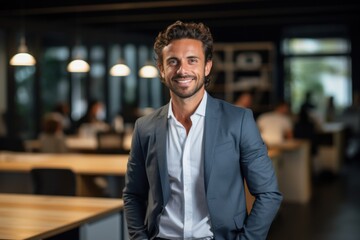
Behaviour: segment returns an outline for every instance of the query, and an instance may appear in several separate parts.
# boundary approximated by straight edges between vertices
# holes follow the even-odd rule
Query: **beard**
[[[189,87],[183,87],[172,84],[170,84],[166,82],[166,85],[172,93],[179,97],[184,99],[189,98],[195,95],[198,91],[204,87],[205,83],[205,77],[202,77],[201,81],[197,81],[197,77],[196,76],[192,76],[186,75],[187,76],[180,75],[176,75],[171,79],[171,83],[172,81],[176,81],[176,79],[183,78],[192,78],[196,83],[195,87],[193,89],[189,89]]]

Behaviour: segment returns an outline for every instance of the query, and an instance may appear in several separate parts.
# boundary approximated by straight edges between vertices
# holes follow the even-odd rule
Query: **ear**
[[[212,60],[210,60],[206,62],[205,67],[205,76],[208,76],[210,73],[212,66]]]
[[[164,73],[163,66],[160,64],[157,65],[161,78],[164,79],[165,74]]]

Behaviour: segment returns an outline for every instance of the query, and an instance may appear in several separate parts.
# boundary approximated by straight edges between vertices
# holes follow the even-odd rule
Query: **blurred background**
[[[161,83],[156,72],[144,71],[143,66],[154,66],[152,46],[157,33],[176,20],[202,22],[210,27],[215,43],[214,66],[212,72],[212,82],[208,90],[211,95],[235,104],[245,93],[250,95],[250,103],[245,106],[252,109],[256,119],[264,113],[273,111],[279,102],[285,101],[289,108],[287,113],[293,124],[293,139],[304,139],[308,142],[305,168],[294,159],[294,165],[288,167],[286,160],[302,154],[285,147],[276,147],[287,153],[280,156],[274,153],[281,187],[285,192],[285,200],[269,233],[269,239],[360,239],[360,181],[359,177],[360,135],[360,3],[344,0],[313,1],[305,0],[286,1],[258,0],[127,1],[101,0],[46,1],[12,0],[0,7],[0,133],[2,150],[35,152],[40,151],[62,152],[51,148],[43,151],[39,145],[43,133],[52,133],[58,131],[47,121],[56,119],[62,122],[60,131],[66,136],[79,135],[99,139],[101,131],[122,133],[122,153],[127,153],[133,125],[136,119],[168,102],[169,96],[168,91]],[[312,120],[314,136],[297,124],[305,107]],[[52,113],[60,114],[63,119],[54,118],[48,116]],[[17,53],[27,53],[32,54],[14,59]],[[97,126],[88,126],[95,121]],[[90,110],[95,104],[97,110]]]

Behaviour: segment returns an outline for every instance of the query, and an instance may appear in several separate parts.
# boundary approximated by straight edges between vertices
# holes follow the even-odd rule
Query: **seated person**
[[[67,103],[61,102],[59,102],[54,108],[54,112],[59,114],[61,118],[63,126],[63,130],[65,134],[73,134],[74,128],[74,124],[72,118],[71,119],[70,109]]]
[[[81,117],[77,123],[77,127],[78,133],[81,137],[96,137],[97,133],[99,132],[103,132],[108,131],[111,129],[109,125],[105,122],[102,119],[103,111],[104,107],[102,103],[99,101],[95,100],[95,101],[90,102],[89,106],[84,116]]]
[[[314,157],[317,153],[318,149],[317,142],[316,129],[316,124],[314,120],[311,117],[306,107],[302,107],[299,112],[298,117],[294,125],[294,138],[308,140],[311,144],[311,153]]]
[[[246,91],[242,93],[236,98],[236,99],[234,103],[235,105],[246,108],[251,108],[253,103],[253,97],[251,93],[252,92]]]
[[[276,144],[283,143],[287,139],[293,139],[293,126],[292,121],[289,115],[290,110],[288,104],[284,101],[280,101],[275,107],[274,111],[264,113],[260,115],[257,119],[257,123],[261,134],[266,144]]]
[[[52,153],[62,153],[67,152],[67,149],[65,136],[63,132],[63,128],[61,118],[62,117],[55,113],[50,113],[52,114],[48,114],[44,117],[43,124],[43,129],[39,136],[40,144],[40,150],[41,152]]]

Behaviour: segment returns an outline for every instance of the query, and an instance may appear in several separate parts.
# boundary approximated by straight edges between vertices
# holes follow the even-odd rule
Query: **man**
[[[264,139],[265,143],[269,145],[273,145],[280,144],[287,140],[293,139],[293,124],[290,115],[290,109],[288,103],[284,101],[279,101],[276,105],[273,111],[263,113],[259,116],[257,120],[257,124],[260,130],[263,139]]]
[[[205,87],[209,82],[209,76],[212,66],[213,41],[209,29],[201,23],[184,23],[177,21],[159,34],[154,45],[158,66],[163,83],[169,88],[171,100],[168,104],[151,114],[136,120],[123,195],[125,212],[130,239],[265,239],[271,223],[279,208],[282,198],[278,190],[276,178],[272,164],[250,111],[213,98],[207,94]],[[246,210],[244,179],[247,183],[250,191],[256,198],[249,216]]]

